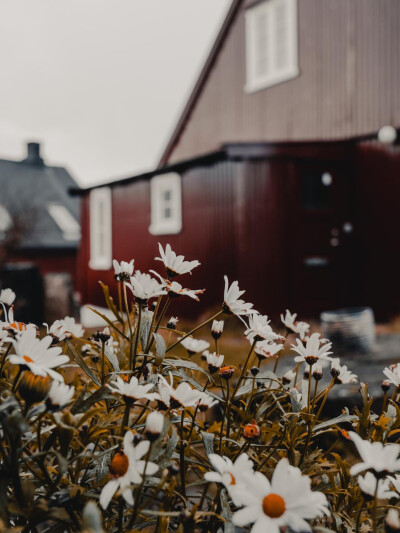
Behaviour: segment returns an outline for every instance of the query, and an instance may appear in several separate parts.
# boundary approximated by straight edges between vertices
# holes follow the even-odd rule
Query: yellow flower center
[[[263,498],[262,504],[262,508],[264,513],[271,518],[278,518],[284,514],[286,507],[284,499],[278,494],[271,493]]]
[[[115,477],[120,477],[124,476],[127,472],[129,467],[129,459],[125,453],[121,451],[116,453],[111,462],[109,468],[111,475]]]
[[[28,356],[24,355],[23,358],[26,362],[32,363],[34,362],[33,359]]]
[[[230,477],[230,485],[234,485],[236,484],[236,480],[232,473],[229,472],[227,473]]]

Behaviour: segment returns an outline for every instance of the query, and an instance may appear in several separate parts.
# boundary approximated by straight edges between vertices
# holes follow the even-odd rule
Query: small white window
[[[245,91],[254,92],[296,77],[298,73],[297,28],[297,0],[266,0],[246,10],[246,82]]]
[[[181,177],[175,173],[170,173],[154,177],[151,179],[151,224],[149,228],[150,233],[155,235],[166,234],[175,234],[180,232],[182,228],[181,185]]]
[[[76,241],[80,239],[81,232],[80,225],[73,216],[70,212],[64,205],[56,204],[48,204],[48,211],[50,215],[54,221],[61,230],[63,234],[64,239],[70,241]]]
[[[90,193],[90,260],[89,265],[92,270],[107,270],[111,268],[112,264],[112,202],[111,189],[108,187],[93,189]]]

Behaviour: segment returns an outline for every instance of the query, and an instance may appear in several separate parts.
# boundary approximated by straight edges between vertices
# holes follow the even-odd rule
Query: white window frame
[[[151,223],[149,228],[149,232],[154,235],[178,234],[182,228],[182,203],[181,176],[176,173],[169,173],[153,177],[150,182],[151,204]],[[166,191],[171,191],[171,198],[167,201],[162,197]],[[171,217],[165,217],[164,213],[166,207],[171,209]]]
[[[299,73],[298,62],[298,32],[297,9],[297,0],[265,0],[247,9],[245,17],[246,49],[246,79],[245,92],[252,93],[264,89],[297,77]],[[287,39],[286,44],[287,48],[288,60],[287,65],[283,68],[273,68],[275,59],[277,55],[277,41],[279,38],[275,21],[275,11],[280,4],[285,4],[287,11],[286,25]],[[266,15],[268,27],[266,36],[269,53],[268,57],[271,68],[269,72],[263,75],[257,74],[256,69],[257,56],[258,52],[256,26],[257,22],[257,18]]]
[[[89,203],[90,215],[90,256],[89,265],[92,270],[109,270],[112,265],[112,195],[110,187],[102,187],[90,190],[90,199]]]

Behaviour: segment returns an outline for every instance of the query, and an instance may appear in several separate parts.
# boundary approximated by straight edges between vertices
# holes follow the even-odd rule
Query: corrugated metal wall
[[[176,161],[211,151],[221,144],[229,142],[285,141],[290,140],[327,140],[347,138],[377,131],[383,125],[388,123],[400,127],[400,1],[393,0],[298,0],[299,56],[300,74],[297,78],[252,94],[245,94],[245,52],[244,7],[239,11],[189,120],[169,160]]]

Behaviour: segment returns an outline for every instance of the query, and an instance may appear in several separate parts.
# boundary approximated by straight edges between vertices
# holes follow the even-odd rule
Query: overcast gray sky
[[[174,126],[230,4],[230,0],[0,0],[0,157],[14,159],[24,157],[26,140],[37,140],[43,143],[43,154],[47,162],[67,166],[79,183],[84,186],[122,177],[153,168]]]

